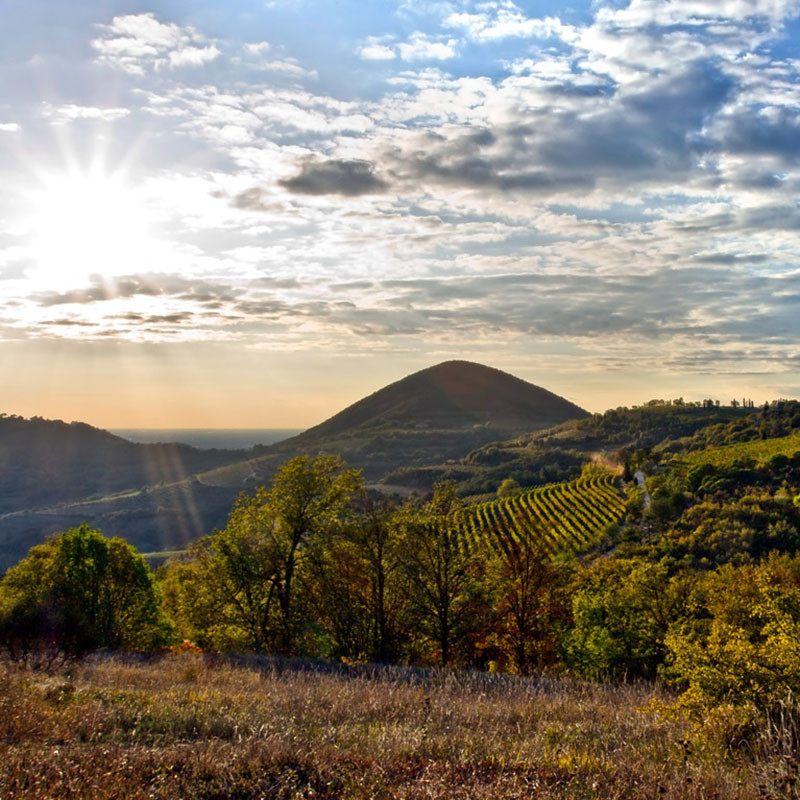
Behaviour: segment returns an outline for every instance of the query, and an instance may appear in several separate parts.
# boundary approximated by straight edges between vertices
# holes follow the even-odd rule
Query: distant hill
[[[256,450],[261,457],[252,466],[258,480],[266,479],[281,461],[297,453],[322,451],[339,454],[351,465],[362,469],[368,480],[376,480],[400,466],[415,466],[460,458],[472,450],[490,442],[542,429],[568,420],[589,417],[588,412],[553,393],[499,370],[468,361],[448,361],[422,370],[387,386],[348,407],[324,422],[298,435],[270,447]],[[214,482],[227,480],[225,469],[219,470]]]
[[[0,415],[0,513],[41,504],[118,492],[122,490],[183,480],[193,473],[241,459],[242,453],[233,451],[203,450],[180,444],[136,444],[84,423]]]
[[[771,410],[768,415],[739,407],[687,404],[654,404],[629,408],[618,408],[484,445],[456,460],[419,467],[407,464],[384,477],[387,484],[429,491],[435,481],[453,480],[461,494],[468,496],[494,493],[503,480],[510,477],[523,487],[575,479],[580,474],[582,466],[588,459],[611,465],[619,465],[625,454],[650,448],[672,452],[704,448],[707,442],[748,441],[761,435],[781,436],[800,425],[800,405],[785,403]]]
[[[224,524],[237,493],[268,482],[278,467],[294,455],[323,452],[340,454],[350,465],[363,469],[366,479],[376,481],[392,470],[457,459],[487,443],[534,431],[571,419],[589,416],[583,409],[550,392],[495,369],[464,361],[450,361],[425,369],[381,389],[306,432],[276,444],[247,451],[205,451],[182,445],[139,445],[84,424],[13,417],[0,418],[0,569],[11,564],[49,533],[86,520],[109,535],[122,535],[145,552],[184,547],[202,534]]]
[[[296,442],[336,437],[366,429],[394,428],[405,429],[455,429],[482,426],[502,432],[515,429],[533,430],[565,421],[590,416],[584,409],[547,390],[515,377],[503,371],[472,362],[454,360],[441,363],[415,373],[385,387],[350,406],[324,422],[295,437]]]

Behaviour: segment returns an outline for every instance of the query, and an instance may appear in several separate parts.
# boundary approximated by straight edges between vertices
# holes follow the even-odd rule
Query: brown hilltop
[[[301,434],[295,441],[333,437],[362,430],[388,427],[407,428],[455,429],[483,425],[502,431],[533,429],[588,415],[585,410],[551,392],[497,369],[471,362],[454,360],[445,362],[419,371],[385,387],[353,404],[329,419]]]

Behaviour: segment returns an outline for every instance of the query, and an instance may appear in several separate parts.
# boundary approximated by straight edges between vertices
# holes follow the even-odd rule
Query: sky
[[[660,397],[773,399],[800,395],[800,0],[576,0],[572,3],[423,0],[158,0],[148,2],[30,0],[5,7],[0,51],[0,412],[85,421],[105,427],[302,428],[316,423],[363,396],[418,369],[456,357],[496,366],[595,411]]]

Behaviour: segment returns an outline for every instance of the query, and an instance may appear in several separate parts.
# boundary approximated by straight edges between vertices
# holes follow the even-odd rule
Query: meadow
[[[9,800],[145,798],[442,798],[584,798],[728,798],[735,800],[796,797],[796,764],[786,756],[798,728],[791,722],[765,726],[734,748],[715,739],[725,721],[706,721],[703,727],[652,709],[670,704],[673,697],[653,684],[643,683],[618,687],[543,677],[528,678],[460,672],[327,665],[262,659],[227,659],[186,652],[145,661],[97,656],[65,672],[45,673],[6,668],[0,677],[0,797]]]

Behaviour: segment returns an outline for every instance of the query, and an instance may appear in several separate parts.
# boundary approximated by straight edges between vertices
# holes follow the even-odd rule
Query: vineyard
[[[530,536],[544,537],[546,549],[552,553],[564,551],[578,552],[592,545],[607,524],[620,520],[625,508],[625,500],[614,483],[614,477],[610,472],[597,470],[574,481],[543,486],[517,496],[466,507],[460,520],[461,543],[465,549],[472,550],[487,542],[494,548],[509,553],[515,544]]]
[[[693,452],[676,460],[677,463],[688,470],[692,467],[708,463],[718,466],[727,466],[741,460],[750,460],[757,464],[765,462],[775,455],[782,455],[791,456],[796,452],[800,451],[800,433],[796,433],[787,436],[726,445]]]

